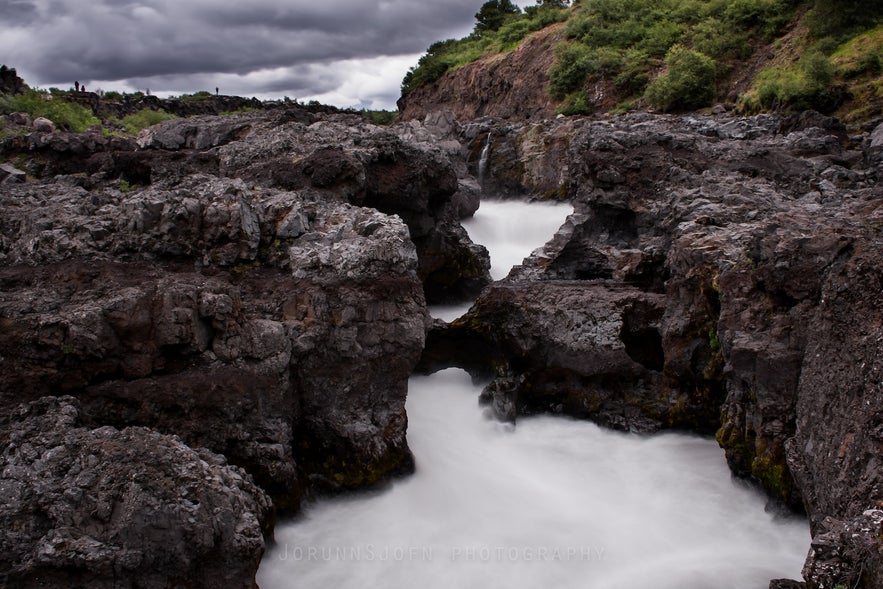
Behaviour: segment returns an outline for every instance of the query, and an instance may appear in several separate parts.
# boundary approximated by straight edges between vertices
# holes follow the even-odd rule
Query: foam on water
[[[780,520],[765,512],[762,495],[731,479],[720,448],[711,440],[674,434],[645,437],[604,430],[590,423],[550,417],[522,419],[514,429],[484,417],[476,402],[480,390],[463,371],[451,369],[429,377],[412,377],[408,402],[409,442],[417,461],[416,474],[375,495],[323,501],[307,509],[303,519],[277,528],[277,547],[266,556],[257,577],[262,589],[305,588],[393,588],[448,589],[456,587],[623,589],[762,589],[772,577],[798,577],[809,543],[808,525],[801,519]]]

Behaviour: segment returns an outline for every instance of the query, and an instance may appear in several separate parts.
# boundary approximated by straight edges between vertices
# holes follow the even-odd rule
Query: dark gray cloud
[[[467,34],[482,0],[306,0],[256,0],[252,1],[180,0],[0,0],[0,59],[19,70],[30,84],[67,87],[77,80],[91,84],[137,88],[151,87],[155,91],[188,92],[220,85],[247,95],[289,94],[293,96],[329,96],[352,81],[352,76],[370,77],[369,66],[388,77],[385,90],[370,82],[374,96],[351,96],[358,101],[394,101],[402,75],[428,45],[437,40]]]

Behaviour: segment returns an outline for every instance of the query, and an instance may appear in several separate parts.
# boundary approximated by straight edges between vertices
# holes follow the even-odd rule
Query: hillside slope
[[[514,15],[497,31],[477,30],[466,38],[435,43],[406,77],[398,105],[403,119],[418,119],[435,110],[449,110],[462,120],[485,116],[521,119],[547,118],[556,114],[587,114],[641,110],[679,112],[700,110],[719,103],[748,115],[766,111],[794,112],[811,109],[837,116],[856,126],[877,122],[883,113],[883,30],[880,25],[883,10],[876,1],[864,5],[862,15],[839,21],[825,15],[826,0],[742,0],[728,3],[711,0],[583,0],[558,13],[561,20],[527,36],[519,43],[511,43],[512,31],[536,24],[538,6]]]
[[[542,118],[554,115],[560,104],[546,92],[549,81],[549,71],[554,61],[553,47],[564,38],[564,23],[556,23],[526,38],[513,52],[488,55],[444,75],[440,80],[417,88],[398,102],[402,119],[423,119],[428,112],[440,110],[451,110],[459,120],[468,120],[483,116],[514,117],[521,119]]]

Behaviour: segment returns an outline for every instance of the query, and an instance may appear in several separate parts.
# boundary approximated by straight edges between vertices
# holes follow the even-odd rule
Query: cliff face
[[[609,426],[639,431],[673,428],[715,432],[734,474],[752,479],[783,503],[808,511],[814,538],[804,575],[810,587],[830,587],[838,583],[874,588],[880,578],[883,484],[879,462],[883,405],[879,367],[883,355],[879,298],[883,256],[880,127],[874,133],[850,137],[836,120],[810,112],[798,117],[680,117],[639,114],[601,119],[563,119],[533,124],[495,126],[487,121],[464,127],[464,141],[492,134],[488,188],[571,199],[576,211],[543,252],[485,291],[466,316],[430,332],[421,365],[428,371],[451,362],[495,378],[482,397],[506,420],[541,411],[586,417]]]
[[[422,119],[428,114],[435,111],[451,111],[458,120],[465,121],[485,116],[520,119],[543,118],[554,116],[557,105],[548,94],[549,69],[554,61],[554,45],[563,39],[564,24],[560,23],[537,32],[529,37],[513,51],[480,59],[448,73],[435,83],[420,87],[399,100],[400,119]]]
[[[279,510],[295,511],[306,494],[362,488],[413,468],[405,434],[407,381],[423,347],[427,317],[424,291],[437,297],[487,281],[487,253],[471,244],[456,221],[458,181],[450,156],[444,150],[411,142],[352,116],[318,116],[294,109],[234,116],[180,119],[149,130],[136,141],[85,134],[39,133],[9,135],[0,145],[0,153],[23,168],[0,184],[0,406],[9,417],[0,424],[0,438],[18,440],[3,451],[0,487],[16,494],[16,502],[0,513],[0,529],[20,531],[21,545],[0,563],[0,581],[24,583],[80,570],[97,586],[111,586],[120,565],[137,578],[150,578],[153,586],[251,586],[264,541],[243,524],[227,535],[225,526],[236,519],[273,528],[266,492]],[[106,475],[107,502],[135,503],[143,495],[143,510],[132,505],[130,527],[120,528],[117,520],[91,526],[88,501],[68,501],[64,510],[51,507],[66,484],[62,457],[94,467],[117,461],[128,443],[132,451]],[[153,505],[167,501],[172,507],[141,562],[122,554],[114,538],[136,534],[138,525],[149,526]],[[190,496],[176,494],[179,481],[215,510],[197,509],[194,547],[181,549]],[[239,496],[203,486],[179,473],[194,468],[195,476],[247,479]],[[126,486],[131,477],[154,478],[139,463],[152,460],[169,476],[169,483],[133,491]],[[213,452],[245,470],[198,466]],[[57,464],[44,455],[61,438],[70,443]],[[38,432],[47,448],[38,448],[17,431]],[[46,491],[46,513],[31,505],[33,497]],[[198,580],[203,568],[229,577]],[[45,537],[54,530],[60,539],[47,548]],[[77,488],[90,494],[92,477]],[[187,446],[211,451],[200,458]],[[81,543],[88,527],[95,542]],[[55,545],[57,558],[40,556]],[[45,477],[35,483],[30,470]],[[189,569],[178,562],[200,562]]]

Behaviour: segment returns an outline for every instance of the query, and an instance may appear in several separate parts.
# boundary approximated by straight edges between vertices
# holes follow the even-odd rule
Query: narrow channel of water
[[[472,217],[461,222],[471,240],[488,248],[491,259],[491,278],[497,281],[507,276],[512,267],[519,264],[536,249],[544,245],[553,236],[573,210],[572,205],[561,203],[532,203],[516,200],[498,201],[482,201],[479,209]],[[435,305],[430,308],[432,316],[449,322],[465,313],[471,305],[467,304],[458,305]]]
[[[409,441],[417,462],[417,473],[376,494],[322,501],[307,508],[300,520],[277,527],[277,547],[266,555],[257,576],[262,589],[363,589],[367,587],[435,589],[469,588],[534,589],[538,587],[596,589],[766,589],[769,578],[798,577],[810,540],[805,520],[778,519],[764,511],[765,497],[730,477],[722,452],[713,440],[674,434],[646,437],[603,430],[590,423],[551,417],[521,419],[515,428],[485,418],[476,401],[480,390],[462,370],[447,370],[428,377],[412,377],[408,397]],[[514,222],[502,208],[492,223],[525,237],[530,231],[523,221]],[[474,240],[489,247],[493,259],[497,247],[470,231]],[[545,233],[544,241],[553,234],[558,225]]]

